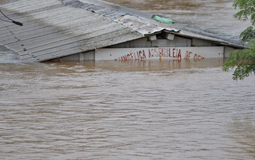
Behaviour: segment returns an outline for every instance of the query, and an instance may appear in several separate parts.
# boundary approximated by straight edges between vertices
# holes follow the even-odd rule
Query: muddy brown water
[[[224,38],[237,39],[239,38],[239,34],[246,28],[251,25],[250,21],[242,22],[244,21],[239,21],[232,16],[239,10],[234,8],[232,5],[234,0],[192,0],[194,1],[188,0],[104,0],[113,3],[117,3],[117,4],[136,9],[154,14],[164,15],[170,18],[177,23],[174,24],[195,29],[199,31],[204,31]]]
[[[255,107],[254,103],[255,93],[255,76],[251,76],[242,81],[234,81],[230,78],[233,71],[226,73],[221,70],[224,59],[207,59],[199,61],[178,61],[174,60],[158,61],[99,62],[71,63],[46,63],[24,64],[19,63],[17,56],[12,52],[0,46],[0,159],[108,159],[169,159],[173,160],[188,159],[201,160],[208,159],[213,160],[217,159],[238,160],[242,159],[249,160],[255,159]],[[174,1],[157,1],[137,1],[133,3],[134,8],[146,10],[140,7],[148,5],[163,8]],[[235,21],[227,21],[219,26],[223,27],[219,31],[225,30],[230,37],[238,35],[237,30],[233,35],[228,24]],[[217,1],[211,3],[206,3],[212,8],[228,1]],[[203,1],[192,1],[202,8],[207,4]],[[131,2],[123,0],[117,2],[129,6]],[[177,9],[179,12],[190,13],[190,9]],[[207,13],[197,7],[200,14]],[[176,5],[186,1],[176,1]],[[153,13],[160,9],[152,8]],[[213,29],[213,32],[223,33]]]
[[[224,62],[220,59],[193,62],[168,61],[95,62],[80,64],[41,63],[37,64],[0,64],[0,151],[1,159],[145,159],[212,159],[228,159],[234,160],[255,158],[255,108],[254,101],[255,77],[251,76],[243,81],[231,81],[231,72],[223,73],[220,67]]]

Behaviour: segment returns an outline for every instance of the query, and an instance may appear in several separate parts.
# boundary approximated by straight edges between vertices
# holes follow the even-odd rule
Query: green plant
[[[250,19],[252,26],[249,27],[243,31],[240,35],[240,37],[242,41],[242,43],[244,43],[248,42],[247,48],[241,51],[239,50],[232,51],[229,56],[229,59],[224,63],[223,67],[223,71],[229,71],[229,69],[231,69],[235,68],[233,75],[233,79],[236,80],[242,80],[250,75],[255,73],[255,28],[254,30],[255,22],[255,0],[235,0],[233,4],[234,7],[240,9],[240,11],[235,14],[234,17],[242,21],[246,21]]]

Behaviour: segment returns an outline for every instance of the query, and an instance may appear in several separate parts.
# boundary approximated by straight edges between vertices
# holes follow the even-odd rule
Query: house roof
[[[56,58],[74,54],[118,44],[163,32],[170,32],[182,36],[204,39],[231,46],[240,47],[242,46],[221,39],[184,30],[174,25],[161,23],[148,18],[151,15],[99,0],[58,0],[11,0],[6,3],[2,3],[1,10],[9,17],[24,24],[22,27],[7,23],[1,23],[2,27],[0,29],[0,44],[4,45],[14,50],[20,55],[20,59],[24,62],[31,62],[51,60]],[[0,18],[5,19],[2,15]]]

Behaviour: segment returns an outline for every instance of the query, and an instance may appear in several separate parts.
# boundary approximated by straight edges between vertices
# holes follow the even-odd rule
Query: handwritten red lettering
[[[143,59],[146,59],[145,49],[144,51],[143,49]]]
[[[181,49],[178,50],[178,54],[177,58],[181,59]]]
[[[176,48],[169,48],[163,47],[165,48],[153,48],[137,50],[133,52],[134,51],[130,51],[129,54],[128,54],[121,56],[120,56],[119,60],[123,61],[132,60],[140,60],[160,58],[160,59],[167,58],[182,59],[182,58],[186,59],[190,59],[192,54],[193,59],[196,61],[203,60],[204,58],[204,57],[198,54],[193,54],[193,52],[189,51],[185,51],[185,54],[182,54],[182,49]]]

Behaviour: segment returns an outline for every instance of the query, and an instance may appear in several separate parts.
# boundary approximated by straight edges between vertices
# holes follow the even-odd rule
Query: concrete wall
[[[214,44],[210,41],[200,39],[194,38],[192,38],[192,46],[194,47],[209,46],[215,46],[215,44]]]
[[[224,47],[224,57],[229,57],[230,51],[231,53],[234,49],[230,47]]]
[[[150,47],[191,47],[192,43],[192,40],[188,38],[184,38],[176,36],[175,35],[174,40],[163,39],[159,39],[151,41],[150,42],[149,38],[144,38],[128,42],[123,43],[116,45],[114,45],[108,48],[140,48],[145,47],[143,48]]]
[[[91,61],[95,60],[95,51],[90,51],[88,52],[75,54],[70,56],[59,58],[63,61]]]
[[[204,47],[217,46],[213,42],[205,40],[194,38],[186,38],[178,36],[172,35],[164,35],[158,36],[159,35],[152,37],[147,37],[128,42],[123,43],[115,45],[114,45],[107,48],[137,48],[166,47]],[[95,51],[88,51],[90,52],[76,54],[66,57],[62,57],[61,60],[64,61],[86,61],[95,60]],[[225,50],[224,57],[228,57],[229,53],[234,49],[229,47],[225,47]]]
[[[241,50],[243,49],[237,49],[229,47],[224,47],[224,57],[227,58],[229,57],[230,52],[231,52],[235,50],[243,51]]]

